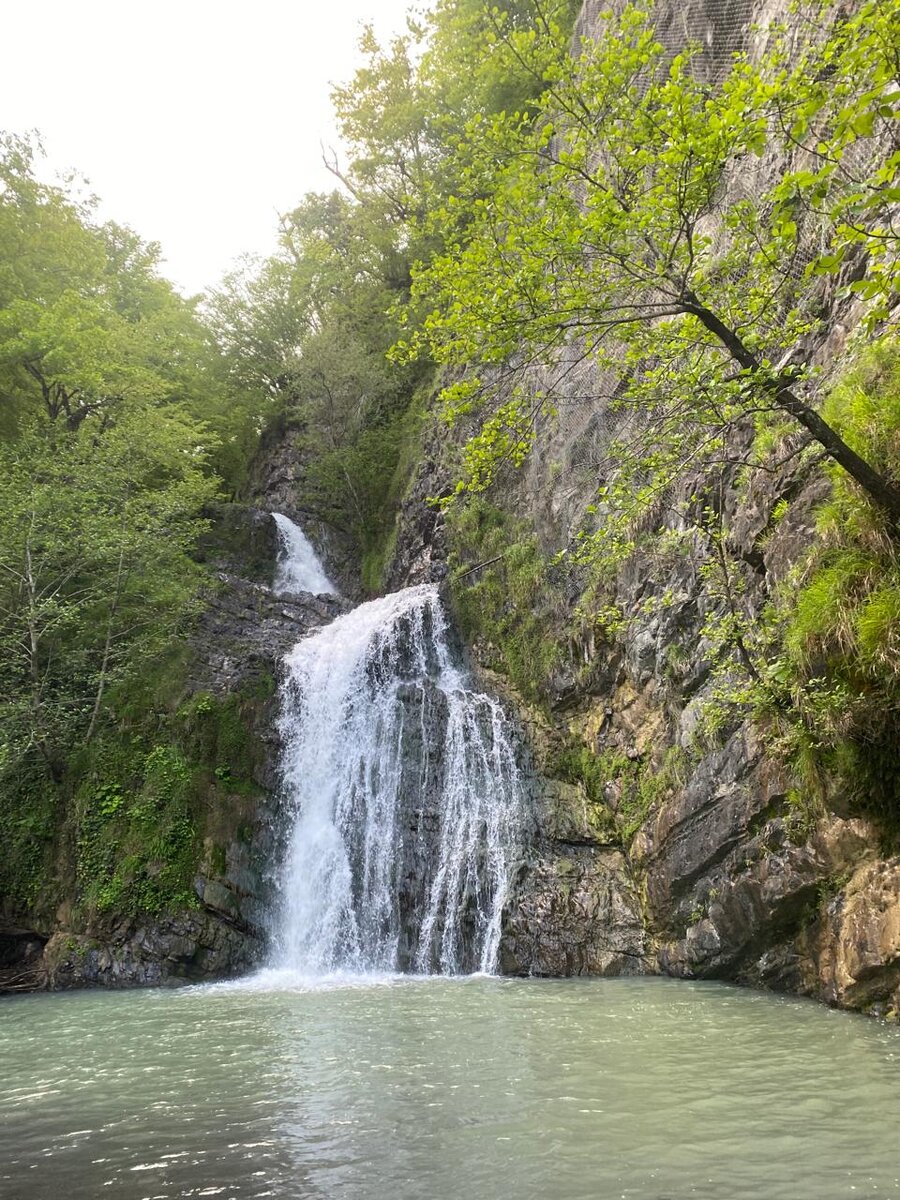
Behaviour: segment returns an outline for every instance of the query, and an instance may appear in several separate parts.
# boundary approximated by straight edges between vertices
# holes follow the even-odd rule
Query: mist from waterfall
[[[522,828],[522,788],[511,729],[499,701],[473,689],[450,649],[446,621],[436,587],[423,584],[365,603],[299,642],[285,660],[279,727],[282,746],[281,777],[293,821],[280,882],[280,908],[271,966],[309,975],[395,971],[451,974],[496,971],[503,911]]]

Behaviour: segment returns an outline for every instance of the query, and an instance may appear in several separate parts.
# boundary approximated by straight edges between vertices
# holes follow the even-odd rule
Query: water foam
[[[282,779],[294,819],[282,876],[280,920],[271,967],[307,978],[345,972],[493,972],[497,965],[503,909],[521,826],[521,784],[510,727],[498,700],[472,689],[449,649],[445,616],[435,587],[423,584],[364,604],[301,641],[287,657],[281,699]]]

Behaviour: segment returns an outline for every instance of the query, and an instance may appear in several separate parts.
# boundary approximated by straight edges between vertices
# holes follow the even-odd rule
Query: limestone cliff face
[[[655,970],[690,977],[719,977],[808,994],[832,1004],[878,1012],[900,1007],[900,859],[881,854],[877,829],[848,813],[848,805],[834,788],[816,820],[799,821],[787,798],[791,781],[749,721],[731,723],[714,747],[697,754],[695,735],[700,712],[712,689],[710,650],[702,631],[709,617],[725,611],[704,570],[712,550],[698,535],[689,550],[669,557],[637,556],[619,576],[611,600],[625,616],[624,633],[607,641],[580,635],[575,609],[579,589],[564,579],[547,609],[557,614],[551,635],[570,638],[570,657],[543,689],[550,713],[547,731],[538,731],[520,702],[540,770],[553,775],[553,757],[545,744],[574,737],[603,762],[612,757],[659,774],[677,761],[624,850],[607,846],[608,836],[578,817],[589,805],[584,787],[550,779],[534,863],[523,874],[509,923],[504,969],[559,973]],[[548,556],[567,549],[597,491],[615,419],[595,397],[608,392],[583,363],[570,372],[555,420],[545,422],[527,466],[491,499],[526,521]],[[828,491],[822,474],[793,462],[740,494],[733,481],[721,498],[729,551],[741,565],[751,606],[758,611],[814,538],[815,506]],[[756,24],[788,17],[788,0],[658,0],[654,12],[660,39],[674,53],[690,40],[705,47],[704,66],[712,79],[724,71],[734,51],[759,52]],[[445,577],[450,538],[442,522],[422,501],[445,490],[443,435],[436,433],[401,515],[392,585]],[[860,314],[851,301],[837,298],[841,280],[822,286],[819,300],[828,317],[822,336],[797,350],[826,370],[842,349]],[[728,177],[728,193],[757,194],[771,184],[785,164],[765,158],[738,166]],[[578,33],[597,37],[606,0],[586,0]],[[618,781],[605,780],[605,800],[614,815],[621,799]],[[496,667],[492,647],[475,639],[473,658]],[[697,477],[684,480],[681,499],[689,498],[705,481]],[[772,519],[777,504],[791,502],[783,521]],[[655,517],[661,529],[674,522],[662,512]]]
[[[322,559],[328,562],[330,573],[343,595],[358,600],[365,598],[361,581],[361,567],[352,538],[303,508],[298,502],[298,495],[308,462],[309,451],[305,446],[302,431],[281,417],[267,429],[252,466],[249,491],[253,503],[266,511],[282,513],[302,527]]]

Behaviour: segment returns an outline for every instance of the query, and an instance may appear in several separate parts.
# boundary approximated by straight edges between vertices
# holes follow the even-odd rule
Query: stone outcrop
[[[365,599],[361,581],[359,554],[353,538],[330,525],[313,512],[305,510],[299,498],[302,494],[302,483],[310,452],[305,442],[302,429],[280,418],[268,428],[252,465],[249,492],[253,502],[266,511],[281,513],[301,526],[321,559],[327,563],[330,576],[340,588],[343,595],[358,601]]]
[[[827,896],[821,914],[805,933],[799,947],[804,971],[803,990],[842,1007],[860,1008],[900,1018],[900,857],[885,860],[870,859],[861,863],[847,882]]]
[[[247,970],[259,961],[262,942],[245,927],[226,922],[211,913],[187,911],[156,922],[120,924],[98,936],[56,933],[48,942],[43,955],[43,985],[51,990],[85,987],[121,988],[151,986],[171,986],[233,976]]]
[[[505,916],[500,951],[500,970],[507,974],[542,976],[650,974],[657,970],[636,879],[607,812],[591,802],[583,786],[553,777],[552,759],[557,748],[555,731],[541,714],[521,701],[497,674],[479,670],[479,685],[496,693],[510,712],[518,712],[523,741],[521,769],[528,796],[530,825],[526,851],[518,867]]]
[[[499,967],[504,974],[539,976],[562,976],[585,975],[611,976],[652,973],[653,964],[643,923],[639,896],[630,877],[629,865],[621,850],[585,845],[565,847],[537,844],[532,860],[524,866],[504,926]]]

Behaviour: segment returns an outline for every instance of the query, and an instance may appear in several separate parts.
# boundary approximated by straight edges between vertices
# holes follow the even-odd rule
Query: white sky
[[[162,242],[166,274],[189,293],[216,282],[237,256],[247,251],[267,253],[274,249],[277,214],[293,207],[309,190],[329,190],[334,182],[321,165],[320,141],[335,144],[329,101],[330,83],[348,80],[358,62],[357,38],[363,21],[373,20],[380,37],[402,30],[410,0],[56,0],[27,0],[4,6],[3,31],[6,52],[0,78],[0,129],[18,133],[35,128],[41,132],[52,167],[82,172],[102,201],[102,215],[132,226],[144,239]]]

